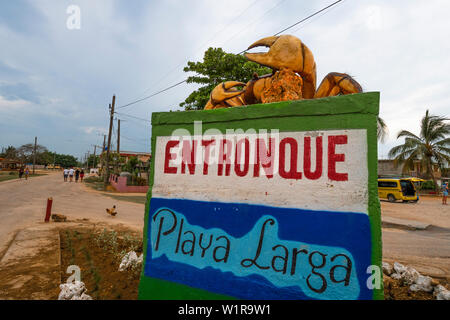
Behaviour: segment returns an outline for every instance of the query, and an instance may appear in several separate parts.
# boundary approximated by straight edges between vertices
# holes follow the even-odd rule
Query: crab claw
[[[245,57],[249,60],[276,70],[279,70],[283,68],[287,68],[299,73],[305,70],[305,64],[314,64],[312,54],[308,48],[297,37],[290,35],[283,35],[281,36],[272,36],[261,39],[249,46],[248,50],[253,49],[251,48],[262,46],[271,48],[267,53],[245,53]]]
[[[241,82],[235,81],[228,81],[222,83],[215,87],[211,93],[211,100],[213,104],[218,104],[223,102],[227,100],[229,100],[242,94],[243,90],[237,90],[236,87],[241,86],[245,86],[246,84]]]
[[[245,104],[243,97],[244,90],[237,90],[236,87],[241,86],[245,88],[246,84],[241,82],[235,81],[228,81],[220,84],[215,87],[210,94],[210,98],[204,108],[204,110],[208,110],[212,109],[233,107],[237,106],[241,106]]]

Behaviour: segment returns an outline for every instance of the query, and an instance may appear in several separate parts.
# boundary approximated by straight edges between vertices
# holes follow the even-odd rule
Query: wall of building
[[[127,177],[123,176],[113,175],[111,175],[109,180],[111,185],[113,186],[116,191],[123,193],[145,193],[147,192],[149,187],[147,186],[128,186],[127,183]]]

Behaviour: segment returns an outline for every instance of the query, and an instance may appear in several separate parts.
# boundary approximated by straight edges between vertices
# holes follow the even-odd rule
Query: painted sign
[[[145,256],[139,296],[143,299],[195,299],[199,298],[280,299],[365,299],[382,298],[382,289],[367,285],[370,266],[381,267],[380,216],[376,179],[376,119],[378,111],[378,92],[356,95],[197,112],[157,113],[152,118],[152,148],[154,156],[151,166],[151,187],[146,208]]]

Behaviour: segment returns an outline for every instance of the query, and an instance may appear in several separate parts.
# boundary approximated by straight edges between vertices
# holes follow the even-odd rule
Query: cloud
[[[198,61],[209,46],[221,46],[228,52],[240,52],[261,37],[273,34],[330,4],[329,0],[308,1],[280,0],[246,0],[217,1],[203,0],[181,1],[135,1],[131,4],[124,1],[97,0],[57,1],[52,0],[30,1],[0,1],[0,43],[4,44],[0,53],[0,114],[2,143],[16,144],[27,143],[38,131],[50,149],[82,156],[92,144],[101,144],[104,138],[94,133],[108,126],[108,106],[114,93],[117,107],[160,90],[185,79],[187,75],[182,70],[187,61]],[[368,0],[364,1],[344,1],[331,9],[288,31],[302,39],[313,52],[317,65],[319,82],[329,71],[349,72],[359,81],[366,91],[381,91],[380,114],[390,129],[390,139],[379,147],[381,154],[396,143],[395,134],[399,129],[416,130],[427,107],[435,114],[448,115],[449,99],[445,91],[450,85],[447,73],[450,68],[450,42],[446,41],[450,23],[445,14],[450,10],[449,1],[433,0],[425,2]],[[151,119],[151,112],[181,109],[177,106],[197,86],[184,84],[162,94],[120,110],[138,117]],[[128,138],[149,137],[150,128],[147,122],[122,123],[122,134]],[[72,3],[81,8],[81,30],[66,29],[67,8]],[[148,144],[142,145],[124,138],[123,148],[148,151]],[[12,111],[25,112],[21,117],[10,119]],[[77,141],[68,146],[66,139]]]
[[[16,79],[16,78],[24,76],[26,74],[21,70],[16,68],[8,65],[5,63],[1,61],[0,62],[0,78],[6,78],[6,77],[12,80]]]
[[[8,99],[0,95],[0,112],[10,113],[12,112],[16,112],[19,110],[24,110],[32,104],[28,101],[19,99]]]
[[[84,127],[80,128],[84,133],[88,134],[97,133],[102,135],[107,133],[108,132],[106,128],[98,127],[90,126],[92,127]]]
[[[15,101],[16,100],[23,100],[31,102],[38,104],[40,103],[40,99],[38,94],[28,85],[24,83],[0,83],[0,95],[7,100]]]
[[[28,34],[32,33],[33,34],[39,33],[42,35],[41,31],[43,31],[42,28],[36,27],[42,25],[44,17],[35,7],[31,4],[32,2],[24,0],[15,0],[13,1],[2,1],[1,5],[0,16],[0,25],[3,25],[7,27],[13,32]]]

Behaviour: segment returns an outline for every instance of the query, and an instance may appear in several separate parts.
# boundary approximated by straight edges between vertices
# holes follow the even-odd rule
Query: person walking
[[[75,172],[75,182],[77,183],[79,179],[80,172],[81,171],[77,168]]]
[[[69,182],[72,182],[73,180],[74,173],[74,169],[72,168],[70,168],[69,171]]]
[[[21,179],[24,173],[24,168],[22,165],[19,169],[19,179]]]
[[[69,171],[67,168],[64,168],[63,173],[64,178],[64,182],[67,182]]]
[[[83,182],[83,179],[85,174],[83,169],[81,169],[80,176],[80,181]]]
[[[25,174],[25,178],[27,181],[29,174],[29,170],[27,166],[24,172]]]
[[[443,185],[442,190],[443,195],[442,199],[442,203],[443,205],[447,205],[448,192],[449,192],[448,184],[446,181]]]

